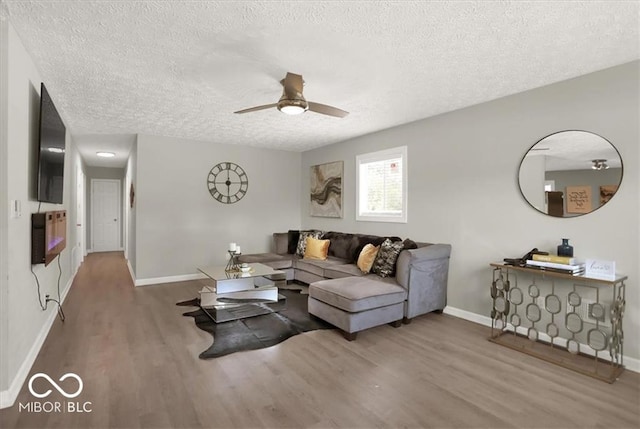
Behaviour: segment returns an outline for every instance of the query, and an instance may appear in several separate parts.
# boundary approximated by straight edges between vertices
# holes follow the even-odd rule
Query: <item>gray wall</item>
[[[197,266],[226,263],[228,242],[237,242],[246,254],[270,250],[271,233],[300,227],[300,153],[261,149],[224,144],[145,135],[139,135],[137,144],[136,229],[135,273],[138,279],[153,278],[197,273]],[[237,163],[246,171],[249,181],[247,196],[235,204],[223,204],[211,197],[207,185],[208,173],[215,164],[226,161]]]
[[[91,250],[92,244],[91,237],[92,231],[91,217],[92,188],[91,183],[92,179],[107,179],[120,180],[121,184],[120,195],[121,193],[120,214],[120,232],[119,243],[120,247],[123,247],[124,214],[124,196],[127,196],[127,202],[128,200],[128,190],[125,191],[125,168],[90,167],[85,167],[86,187],[86,210],[87,216],[86,223],[87,247]]]
[[[489,317],[491,304],[489,296],[490,262],[518,256],[535,247],[555,253],[561,237],[570,238],[578,257],[616,260],[618,269],[629,276],[627,292],[626,333],[640,332],[639,235],[640,212],[638,207],[639,183],[639,61],[537,89],[303,153],[302,159],[301,214],[303,228],[396,235],[420,241],[451,243],[453,247],[447,305]],[[614,144],[620,152],[625,166],[625,176],[618,192],[608,205],[591,214],[571,219],[557,219],[539,213],[524,201],[518,188],[517,178],[520,161],[529,148],[542,137],[565,129],[582,129],[602,135]],[[408,145],[409,190],[408,224],[355,222],[355,155],[401,145]],[[309,166],[336,160],[344,160],[344,219],[309,217]],[[640,341],[636,335],[627,335],[624,354],[636,358],[640,357]]]
[[[20,201],[22,205],[22,217],[2,222],[2,267],[6,266],[6,282],[1,282],[2,314],[1,318],[3,337],[0,352],[0,389],[4,393],[0,397],[13,400],[27,375],[51,323],[56,315],[56,307],[50,304],[45,312],[40,308],[35,281],[31,273],[31,213],[37,212],[39,203],[30,198],[33,179],[35,172],[32,162],[37,143],[38,127],[39,93],[41,78],[12,26],[5,21],[0,20],[1,31],[0,44],[3,57],[2,90],[0,94],[0,105],[10,107],[2,110],[2,162],[1,179],[6,189],[7,199]],[[82,250],[75,247],[78,242],[76,230],[75,170],[83,164],[68,131],[66,141],[64,192],[64,201],[62,205],[43,203],[40,211],[67,209],[67,246],[60,256],[61,275],[60,286],[62,296],[69,288],[73,270],[71,255]],[[57,298],[58,265],[56,260],[48,266],[36,265],[32,267],[40,282],[42,298],[47,294]],[[2,209],[6,213],[6,201],[4,197]],[[55,101],[55,91],[51,94]]]

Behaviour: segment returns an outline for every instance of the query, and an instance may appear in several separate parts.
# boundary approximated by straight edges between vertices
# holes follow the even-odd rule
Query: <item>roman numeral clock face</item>
[[[228,204],[236,203],[244,197],[248,189],[248,177],[244,170],[237,164],[229,162],[223,162],[216,165],[210,170],[207,181],[209,191],[212,196],[221,203]]]

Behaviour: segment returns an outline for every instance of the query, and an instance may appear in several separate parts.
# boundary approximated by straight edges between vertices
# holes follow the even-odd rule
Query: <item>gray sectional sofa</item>
[[[447,244],[416,243],[410,240],[403,241],[405,245],[398,257],[394,276],[384,278],[374,274],[363,274],[356,265],[357,257],[368,242],[378,246],[388,237],[337,232],[324,232],[321,238],[331,240],[327,260],[308,260],[294,254],[300,231],[273,234],[273,251],[269,253],[241,255],[240,262],[261,263],[285,272],[287,280],[294,280],[309,284],[309,312],[341,329],[349,340],[355,339],[357,332],[387,323],[400,327],[400,320],[409,323],[413,317],[435,311],[442,311],[446,305],[448,270],[451,246]],[[397,237],[389,237],[394,241],[401,240]]]

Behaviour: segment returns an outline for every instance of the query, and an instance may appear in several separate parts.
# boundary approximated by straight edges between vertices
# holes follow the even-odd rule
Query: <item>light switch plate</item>
[[[21,217],[21,204],[20,200],[10,200],[10,216],[12,219],[16,219]]]

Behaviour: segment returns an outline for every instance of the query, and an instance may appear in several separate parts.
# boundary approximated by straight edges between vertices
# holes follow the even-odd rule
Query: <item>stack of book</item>
[[[585,271],[585,263],[579,261],[572,257],[548,255],[540,255],[534,254],[531,260],[526,260],[526,267],[553,272],[574,275],[583,275]]]

